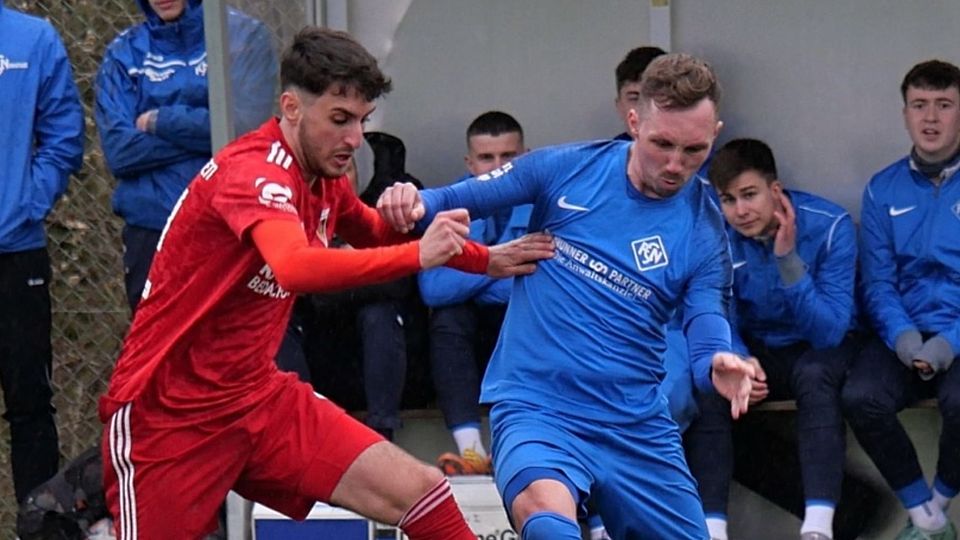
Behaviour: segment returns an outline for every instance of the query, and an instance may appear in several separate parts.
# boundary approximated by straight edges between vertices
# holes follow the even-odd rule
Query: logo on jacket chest
[[[636,264],[639,271],[644,272],[654,269],[667,266],[669,263],[668,255],[661,238],[658,234],[649,237],[633,241],[631,245]]]
[[[29,64],[26,62],[14,62],[9,59],[4,55],[0,54],[0,75],[1,75],[8,70],[18,69],[23,70],[28,68]]]

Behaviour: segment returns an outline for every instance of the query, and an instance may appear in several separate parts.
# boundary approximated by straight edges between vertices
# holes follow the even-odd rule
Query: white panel
[[[671,27],[671,19],[670,0],[650,0],[649,24],[650,26],[650,44],[659,47],[668,52],[672,50]]]

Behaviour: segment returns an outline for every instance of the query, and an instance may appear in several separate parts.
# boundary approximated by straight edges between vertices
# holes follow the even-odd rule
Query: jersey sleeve
[[[243,238],[256,223],[267,220],[277,220],[301,222],[296,203],[297,199],[307,194],[299,192],[305,187],[295,182],[291,175],[278,166],[267,163],[245,161],[235,162],[227,169],[220,171],[211,181],[218,182],[210,203],[238,238]]]
[[[725,318],[728,314],[728,303],[731,297],[732,281],[732,269],[729,245],[719,212],[714,208],[705,206],[696,226],[692,244],[691,273],[683,298],[683,308],[684,326],[699,315],[706,314],[715,314]]]
[[[552,159],[553,153],[548,149],[531,152],[488,173],[465,180],[442,188],[425,190],[421,194],[426,213],[423,219],[418,222],[417,229],[421,231],[429,224],[438,212],[456,208],[465,208],[469,211],[471,220],[491,215],[496,210],[534,202],[540,193],[544,191],[546,183],[552,176],[551,169],[558,166],[558,160]]]
[[[691,367],[696,387],[703,392],[712,391],[713,387],[710,376],[713,353],[731,350],[731,329],[727,320],[732,284],[732,269],[728,242],[722,223],[722,218],[716,208],[705,204],[695,229],[692,253],[699,254],[699,258],[691,258],[691,277],[685,290],[683,302],[683,328],[688,339]]]

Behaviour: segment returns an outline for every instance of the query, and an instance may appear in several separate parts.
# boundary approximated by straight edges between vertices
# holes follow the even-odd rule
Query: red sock
[[[430,490],[404,514],[398,525],[411,540],[476,540],[476,535],[469,529],[453,496],[451,488],[445,477]]]

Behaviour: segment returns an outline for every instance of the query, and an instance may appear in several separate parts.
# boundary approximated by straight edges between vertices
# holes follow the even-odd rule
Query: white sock
[[[833,533],[832,524],[835,511],[834,507],[821,504],[806,505],[804,519],[800,531],[801,535],[808,532],[816,532],[827,536],[833,539]]]
[[[933,496],[932,501],[935,505],[939,507],[945,512],[948,508],[953,498],[945,495],[936,489],[936,485],[932,490]]]
[[[479,427],[471,425],[465,425],[455,428],[452,432],[453,437],[457,445],[460,455],[464,454],[465,450],[471,449],[481,457],[486,457],[487,454],[483,445],[481,438]]]
[[[728,540],[727,531],[727,521],[725,518],[711,517],[707,517],[706,522],[708,532],[712,540]]]
[[[598,527],[590,529],[590,540],[611,540],[603,526]]]
[[[907,510],[912,523],[919,528],[926,531],[938,531],[947,525],[947,519],[942,509],[930,501],[927,501],[920,505],[909,508]]]

